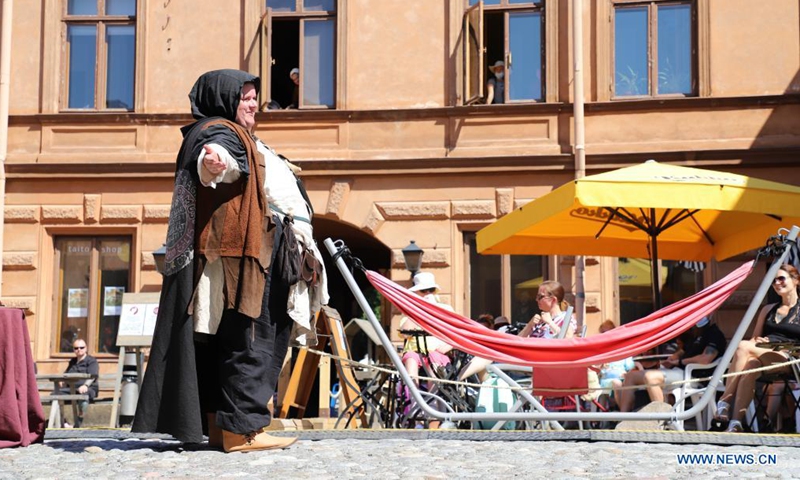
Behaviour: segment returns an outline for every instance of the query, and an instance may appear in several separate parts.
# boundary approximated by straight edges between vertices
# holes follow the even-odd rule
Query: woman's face
[[[789,273],[781,269],[777,273],[772,285],[774,290],[781,296],[785,295],[789,293],[797,288],[797,281],[791,277]]]
[[[251,132],[255,124],[255,114],[258,108],[257,93],[253,84],[247,82],[243,87],[239,103],[237,109],[236,122]]]
[[[549,292],[545,287],[541,286],[538,288],[537,301],[539,308],[543,311],[549,311],[557,301],[556,297]]]

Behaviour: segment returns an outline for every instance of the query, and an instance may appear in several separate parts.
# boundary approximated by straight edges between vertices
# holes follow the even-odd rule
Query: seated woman
[[[800,305],[798,305],[798,287],[800,283],[800,274],[796,268],[785,263],[779,269],[772,286],[781,299],[779,303],[766,305],[761,310],[751,339],[741,341],[734,355],[728,373],[734,373],[785,362],[790,358],[786,351],[775,351],[757,345],[766,342],[800,342]],[[729,378],[725,391],[717,404],[717,412],[715,419],[722,427],[729,421],[726,432],[739,432],[744,431],[741,422],[750,403],[754,397],[755,383],[762,372],[755,372]],[[771,373],[790,372],[790,365],[771,371]],[[733,402],[733,412],[729,411]]]
[[[558,338],[565,321],[567,304],[564,300],[565,290],[558,281],[544,281],[538,288],[537,301],[541,313],[533,316],[518,335],[522,337],[553,338]],[[564,338],[570,338],[574,336],[577,326],[577,318],[573,315],[567,323],[568,330]]]
[[[626,373],[632,370],[642,370],[642,366],[633,361],[633,357],[628,357],[623,359],[607,363],[601,365],[599,373],[599,386],[604,389],[603,393],[610,393],[609,398],[611,406],[614,406],[620,397],[620,393]],[[615,328],[616,326],[612,320],[606,320],[599,326],[599,332],[602,334]]]
[[[450,364],[450,360],[446,353],[452,350],[451,346],[433,336],[415,336],[406,334],[402,360],[407,370],[416,383],[420,365],[428,361],[438,366],[445,366]],[[413,279],[413,286],[409,289],[428,301],[452,312],[452,307],[441,302],[436,294],[439,288],[432,273],[422,272],[415,275]],[[399,326],[401,332],[422,330],[415,322],[408,317],[403,317]]]

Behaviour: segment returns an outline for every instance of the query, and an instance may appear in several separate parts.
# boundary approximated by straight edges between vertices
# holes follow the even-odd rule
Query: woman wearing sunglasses
[[[785,263],[779,270],[771,286],[781,298],[780,302],[767,305],[761,309],[751,339],[741,341],[733,357],[728,373],[736,373],[784,362],[790,358],[785,350],[766,349],[764,343],[800,343],[800,305],[798,305],[798,285],[800,285],[800,274],[796,268]],[[714,430],[722,430],[727,423],[727,432],[743,432],[742,420],[754,395],[756,379],[764,372],[754,372],[729,378],[725,391],[717,404],[716,423]],[[769,373],[790,373],[790,366],[785,366]]]
[[[564,300],[565,291],[563,286],[558,281],[545,281],[539,287],[537,297],[537,303],[541,313],[535,314],[519,334],[522,337],[554,338],[558,338],[562,328],[564,328],[567,304]],[[574,314],[567,324],[568,330],[564,338],[569,338],[574,336],[577,324]]]

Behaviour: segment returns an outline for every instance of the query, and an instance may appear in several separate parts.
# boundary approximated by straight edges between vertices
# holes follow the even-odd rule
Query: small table
[[[48,426],[51,428],[61,427],[61,420],[60,401],[72,401],[73,423],[78,416],[78,401],[89,401],[89,394],[78,394],[76,384],[80,381],[92,378],[92,375],[85,373],[61,373],[59,374],[36,374],[37,380],[46,380],[54,382],[54,392],[61,388],[60,383],[66,383],[69,387],[71,393],[65,394],[53,393],[42,397],[42,402],[51,402],[51,407]]]

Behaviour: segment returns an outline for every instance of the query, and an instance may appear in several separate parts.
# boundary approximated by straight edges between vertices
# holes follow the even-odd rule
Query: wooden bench
[[[91,378],[91,375],[80,373],[62,373],[60,374],[39,374],[36,376],[37,382],[37,387],[41,388],[41,382],[48,382],[52,383],[52,387],[49,392],[56,392],[60,387],[60,383],[66,383],[70,389],[70,394],[54,393],[49,393],[40,397],[43,404],[50,403],[50,412],[48,424],[49,428],[58,428],[62,426],[61,410],[62,402],[70,401],[72,405],[73,415],[73,420],[78,417],[78,403],[82,401],[89,401],[89,395],[85,394],[79,394],[75,391],[77,382]]]

